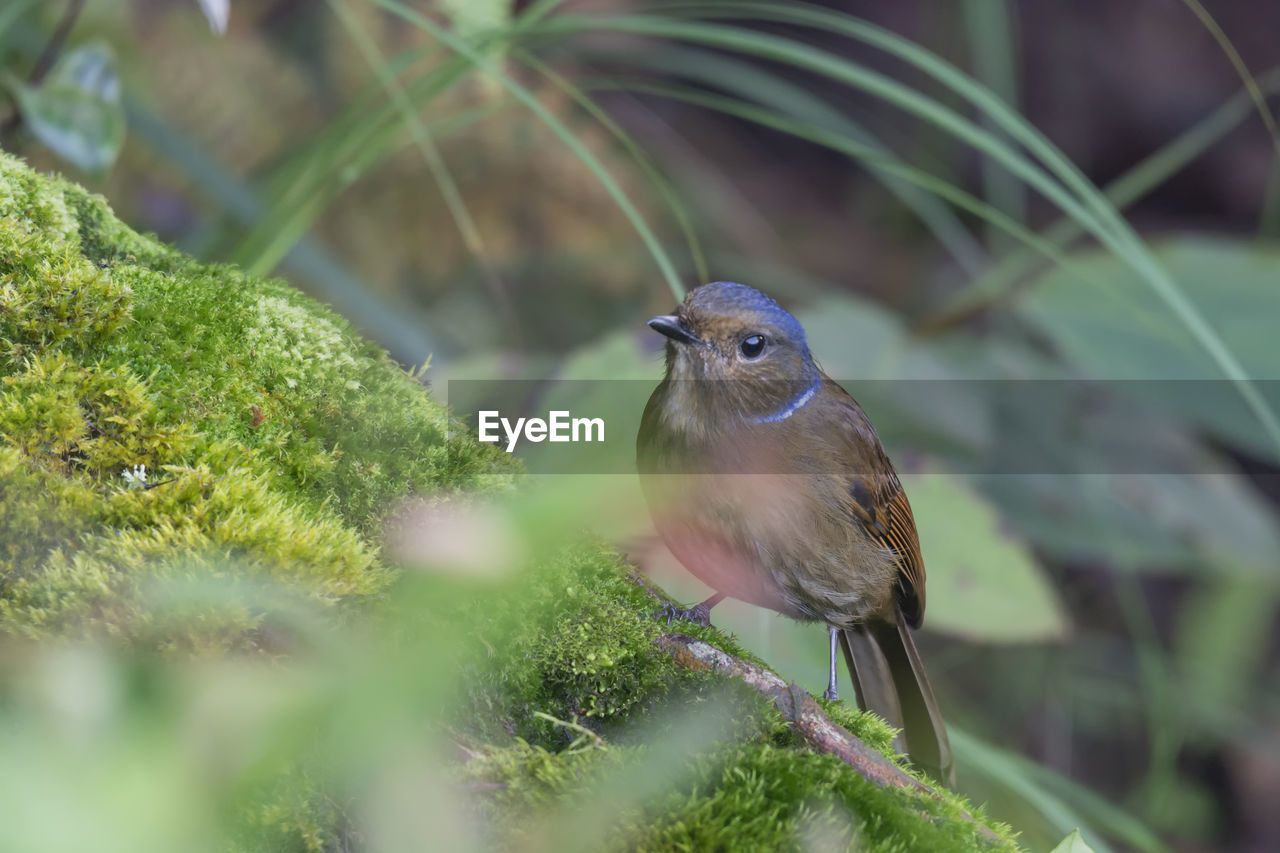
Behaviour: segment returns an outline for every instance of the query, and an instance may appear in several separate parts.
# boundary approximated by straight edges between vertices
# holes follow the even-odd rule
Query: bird
[[[925,606],[925,571],[913,514],[901,482],[869,418],[849,393],[820,369],[810,351],[803,326],[774,299],[745,284],[717,280],[691,290],[673,313],[652,318],[646,325],[665,337],[665,374],[644,409],[636,441],[637,466],[654,525],[674,557],[715,593],[697,606],[667,614],[709,625],[710,610],[727,596],[800,620],[825,623],[829,633],[828,699],[837,699],[837,650],[842,651],[862,709],[873,711],[899,731],[894,747],[937,781],[954,786],[954,766],[946,729],[911,632],[922,625]]]

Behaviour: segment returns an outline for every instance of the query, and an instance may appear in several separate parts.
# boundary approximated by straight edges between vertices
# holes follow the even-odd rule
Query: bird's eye
[[[750,335],[742,340],[740,347],[740,351],[745,358],[754,359],[760,356],[764,349],[766,341],[764,337],[760,335]]]

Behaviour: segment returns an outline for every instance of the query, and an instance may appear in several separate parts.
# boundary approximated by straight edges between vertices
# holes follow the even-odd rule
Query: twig
[[[96,433],[102,436],[112,438],[118,441],[124,442],[123,437],[119,435],[103,429],[95,424],[94,421],[87,416],[83,417],[88,426]]]
[[[788,684],[773,672],[727,653],[701,640],[684,634],[668,633],[658,637],[657,645],[673,657],[678,664],[692,670],[717,672],[744,682],[772,701],[780,713],[791,722],[796,736],[806,745],[818,752],[834,755],[875,785],[899,787],[940,800],[944,797],[938,790],[907,773],[888,758],[830,719],[812,696],[794,684]],[[638,571],[633,569],[628,577],[661,604],[670,604],[669,598]],[[995,832],[966,811],[961,811],[960,819],[975,824],[978,834],[984,841],[999,845],[1003,841]]]
[[[774,673],[729,654],[703,641],[687,635],[674,633],[661,636],[657,644],[684,667],[693,670],[717,672],[741,680],[774,702],[780,713],[792,723],[794,731],[801,740],[819,752],[832,754],[851,766],[861,775],[878,785],[900,787],[936,795],[935,790],[904,771],[885,756],[830,720],[809,693],[789,685]]]
[[[28,78],[28,82],[33,85],[38,85],[50,71],[55,63],[69,35],[85,5],[85,0],[70,0],[58,25],[32,69]]]
[[[774,673],[722,651],[699,639],[684,634],[663,634],[658,641],[658,646],[667,652],[681,665],[692,670],[717,672],[743,681],[771,700],[782,715],[792,723],[793,730],[802,742],[818,752],[834,755],[872,783],[884,787],[900,787],[938,799],[943,797],[937,790],[905,772],[886,757],[831,720],[807,692],[785,682]],[[997,843],[1001,840],[998,835],[967,812],[961,812],[961,819],[974,823],[980,836],[985,840]]]
[[[63,15],[28,76],[27,82],[34,86],[42,82],[54,65],[68,37],[85,5],[85,0],[69,0]],[[0,125],[0,136],[7,136],[21,124],[22,116],[15,103],[12,113]]]

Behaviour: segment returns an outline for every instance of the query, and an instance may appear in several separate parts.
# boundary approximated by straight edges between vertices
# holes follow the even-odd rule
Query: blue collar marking
[[[789,418],[797,411],[807,404],[815,395],[821,383],[820,374],[809,387],[777,412],[770,415],[761,416],[754,419],[755,423],[761,424],[778,422]]]

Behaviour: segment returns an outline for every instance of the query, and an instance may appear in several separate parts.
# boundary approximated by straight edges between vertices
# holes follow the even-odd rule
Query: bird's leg
[[[823,695],[825,700],[838,700],[837,673],[838,629],[829,626],[830,649],[829,660],[829,684]]]
[[[717,593],[692,608],[682,609],[670,603],[664,604],[662,608],[657,615],[666,617],[667,625],[670,625],[673,619],[689,621],[705,626],[710,626],[710,610],[727,596],[722,593]]]

